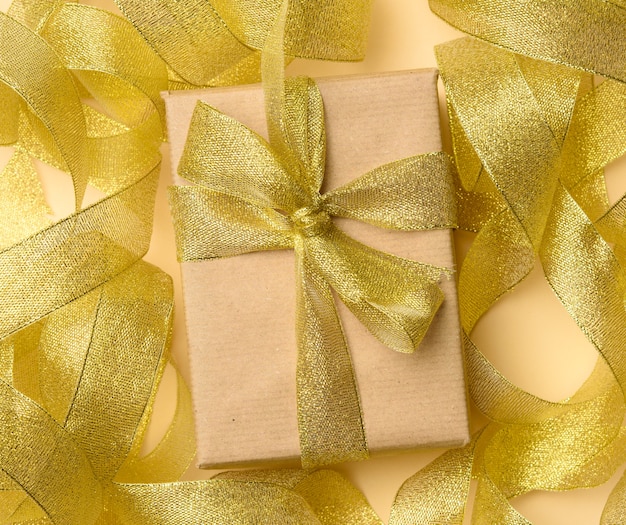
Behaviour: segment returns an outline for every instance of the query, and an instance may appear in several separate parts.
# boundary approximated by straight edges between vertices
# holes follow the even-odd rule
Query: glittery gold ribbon
[[[147,249],[151,233],[152,205],[159,173],[158,145],[161,139],[158,93],[167,83],[153,66],[158,60],[127,23],[114,16],[86,6],[58,5],[37,22],[33,12],[29,22],[39,30],[39,35],[5,14],[0,15],[3,39],[0,48],[1,77],[12,93],[7,111],[17,122],[10,142],[15,150],[1,178],[14,191],[2,195],[4,224],[0,257],[0,297],[3,313],[0,323],[0,345],[2,354],[0,475],[2,519],[20,522],[96,523],[106,505],[107,485],[117,473],[147,421],[145,417],[163,367],[172,308],[171,285],[165,274],[139,261]],[[50,225],[32,159],[43,160],[69,173],[74,182],[76,214]],[[85,34],[98,24],[111,38],[135,46],[135,61],[120,65],[119,50],[105,49],[104,43],[86,44]],[[105,197],[89,207],[81,205],[88,181],[104,192]],[[81,94],[101,100],[105,111],[93,109],[83,103]],[[114,103],[130,95],[135,101],[132,108]],[[72,32],[61,38],[64,24],[72,24]],[[102,81],[88,83],[89,78],[100,74]],[[135,372],[149,379],[138,384]],[[135,77],[124,75],[124,69],[136,72]],[[40,35],[55,41],[54,49]],[[151,75],[141,76],[149,68]]]
[[[461,179],[459,225],[478,233],[460,270],[459,294],[465,341],[470,393],[477,407],[493,421],[464,450],[448,452],[406,482],[393,505],[391,524],[462,522],[472,476],[477,480],[472,523],[529,524],[510,504],[510,499],[533,490],[562,490],[592,486],[605,482],[626,459],[623,343],[624,339],[623,198],[609,207],[602,167],[625,152],[623,84],[609,79],[597,87],[584,70],[620,79],[622,54],[610,52],[611,33],[623,31],[623,8],[616,2],[499,2],[431,0],[433,10],[452,24],[484,40],[464,39],[438,46],[437,57],[446,90],[456,161]],[[602,357],[588,380],[573,397],[560,403],[547,402],[513,385],[497,371],[469,337],[481,316],[503,295],[514,288],[532,269],[538,257],[550,286]],[[609,499],[601,524],[622,523],[625,517],[623,480]]]
[[[201,482],[177,482],[195,454],[189,394],[179,375],[177,409],[170,428],[159,445],[145,457],[140,451],[159,382],[169,361],[169,343],[173,305],[171,281],[163,272],[139,260],[147,249],[151,231],[153,201],[159,170],[158,148],[162,137],[162,103],[157,94],[167,86],[167,68],[126,21],[109,13],[86,6],[46,0],[18,0],[11,5],[10,16],[0,14],[0,89],[3,126],[0,139],[15,149],[0,178],[0,302],[3,314],[0,320],[0,520],[4,522],[88,524],[93,523],[240,523],[381,524],[361,494],[336,473],[325,471],[309,473],[299,471],[249,472]],[[35,167],[42,161],[66,173],[73,179],[76,213],[52,225]],[[92,205],[82,204],[88,183],[105,194]]]
[[[173,86],[209,86],[259,82],[261,53],[282,5],[282,0],[250,1],[214,0],[189,0],[182,2],[175,0],[115,0],[118,6],[147,41],[168,65]],[[361,60],[364,56],[371,4],[371,0],[311,0],[304,2],[291,2],[286,18],[285,40],[287,56],[334,60]]]
[[[494,434],[486,442],[475,471],[479,483],[474,518],[483,522],[528,523],[509,504],[508,499],[531,490],[561,490],[603,483],[625,459],[621,426],[625,404],[619,387],[624,379],[621,351],[624,316],[620,281],[622,272],[605,240],[600,237],[582,208],[598,208],[600,191],[588,191],[598,179],[585,181],[588,190],[576,187],[585,177],[564,167],[572,164],[570,142],[579,132],[576,115],[587,106],[588,97],[577,98],[582,74],[559,66],[530,60],[485,44],[468,39],[440,46],[437,52],[455,126],[455,144],[469,142],[500,201],[498,210],[479,231],[460,272],[460,296],[463,328],[468,335],[489,306],[530,272],[538,255],[551,287],[611,368],[608,374],[601,363],[588,382],[569,402],[560,404],[547,403],[509,384],[489,363],[467,335],[470,382],[470,391],[479,408],[499,423],[493,425]],[[458,61],[470,61],[475,67],[460,69]],[[475,97],[485,101],[483,108],[476,112]],[[484,98],[498,89],[498,98]],[[593,157],[604,148],[598,142]],[[497,266],[489,259],[497,254]]]
[[[450,24],[464,32],[488,42],[525,56],[571,67],[622,81],[626,81],[626,61],[621,44],[626,37],[626,5],[620,0],[573,0],[565,2],[558,0],[532,0],[521,2],[510,2],[506,0],[428,0],[431,10]]]

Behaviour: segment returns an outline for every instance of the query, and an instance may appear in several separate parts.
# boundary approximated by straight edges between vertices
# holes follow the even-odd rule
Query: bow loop
[[[450,157],[442,152],[433,152],[392,162],[376,168],[342,187],[324,194],[322,198],[327,210],[333,215],[359,220],[379,227],[411,231],[416,230],[440,228],[454,228],[456,224],[456,209],[453,180],[454,166]]]
[[[299,77],[286,80],[283,112],[281,126],[283,141],[299,169],[292,171],[293,175],[302,187],[314,198],[319,197],[319,192],[323,181],[325,168],[326,142],[323,101],[319,89],[314,81],[307,77]]]
[[[193,115],[187,140],[178,168],[179,174],[189,181],[206,187],[214,191],[238,197],[263,208],[276,208],[289,214],[309,204],[310,196],[296,181],[282,158],[277,156],[266,140],[237,121],[202,102],[198,102]]]
[[[263,208],[244,199],[199,186],[174,186],[169,189],[169,199],[173,212],[178,259],[189,261],[229,257],[256,251],[293,248],[292,225],[288,217],[270,208]]]

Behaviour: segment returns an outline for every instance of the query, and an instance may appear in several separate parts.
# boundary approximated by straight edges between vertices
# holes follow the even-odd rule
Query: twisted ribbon
[[[1,144],[12,146],[11,157],[0,177],[0,306],[0,521],[14,523],[127,524],[262,522],[322,524],[380,522],[357,490],[334,472],[279,471],[269,475],[253,472],[200,482],[177,482],[195,455],[189,395],[179,375],[177,412],[162,442],[146,456],[140,452],[159,383],[168,364],[173,302],[171,280],[160,270],[140,260],[148,248],[152,226],[152,213],[160,162],[158,150],[162,139],[162,105],[158,93],[167,87],[167,67],[124,19],[93,7],[46,0],[16,0],[7,15],[0,13],[0,108],[3,120]],[[73,180],[75,213],[52,224],[36,169],[42,161],[66,173]],[[88,206],[84,195],[92,199],[94,186],[104,195]]]
[[[626,60],[620,44],[626,36],[626,7],[621,0],[575,0],[564,2],[557,0],[531,0],[523,2],[510,2],[504,0],[428,0],[433,12],[461,31],[521,55],[582,70],[622,81],[626,81]]]
[[[430,0],[433,12],[481,40],[466,38],[438,46],[436,51],[447,98],[456,161],[461,179],[459,220],[461,227],[478,233],[460,269],[459,292],[467,359],[470,393],[476,405],[491,421],[464,450],[448,452],[406,482],[393,505],[391,523],[462,523],[471,477],[477,479],[472,523],[530,524],[510,503],[514,497],[535,490],[565,490],[603,484],[626,459],[624,383],[624,344],[623,197],[611,206],[607,197],[602,167],[626,151],[626,132],[621,124],[624,114],[623,56],[611,35],[622,35],[624,10],[620,2],[521,2]],[[513,385],[495,368],[470,337],[480,318],[504,295],[529,275],[538,258],[557,297],[601,356],[593,373],[573,397],[562,402],[548,402]],[[625,522],[623,496],[626,485],[622,479],[607,502],[601,525]],[[597,87],[587,71],[611,77]]]
[[[345,338],[333,302],[331,288],[373,335],[386,345],[399,352],[413,352],[422,339],[444,296],[437,284],[443,269],[381,253],[350,238],[332,223],[331,216],[349,217],[382,227],[406,230],[453,227],[454,207],[450,183],[451,164],[443,153],[433,153],[405,159],[380,167],[338,189],[320,195],[325,163],[325,139],[322,98],[315,83],[305,78],[286,80],[283,113],[286,119],[269,125],[282,131],[283,148],[272,145],[236,121],[205,104],[198,102],[178,170],[180,175],[195,185],[173,187],[170,194],[179,255],[181,261],[194,261],[233,256],[257,250],[294,249],[296,254],[298,367],[297,372],[298,417],[303,466],[307,467],[367,457],[367,447],[361,420],[358,395]],[[336,422],[330,430],[325,422],[329,420]]]
[[[235,2],[231,0],[188,0],[184,2],[173,0],[114,0],[144,38],[167,64],[170,74],[171,87],[228,85],[259,82],[261,53],[281,9],[282,0],[251,1]],[[287,56],[335,60],[360,60],[364,57],[372,0],[313,0],[305,2],[291,2],[285,21],[285,45]]]

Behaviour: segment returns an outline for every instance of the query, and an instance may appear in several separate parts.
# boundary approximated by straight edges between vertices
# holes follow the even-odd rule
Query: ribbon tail
[[[303,468],[312,468],[328,464],[365,459],[369,457],[362,419],[359,396],[345,337],[334,304],[331,289],[322,277],[297,250],[297,314],[296,331],[298,346],[298,358],[296,378],[297,388],[298,421]]]
[[[324,176],[326,148],[323,99],[315,81],[305,77],[285,78],[285,25],[288,21],[289,0],[283,0],[273,26],[266,40],[262,54],[262,75],[268,133],[271,145],[278,153],[284,165],[289,167],[289,174],[311,195],[316,195],[320,190]]]

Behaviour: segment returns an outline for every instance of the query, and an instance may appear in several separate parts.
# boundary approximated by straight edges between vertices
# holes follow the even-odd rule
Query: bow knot
[[[314,237],[322,235],[328,231],[332,223],[330,216],[322,207],[320,204],[300,208],[290,216],[295,232],[306,238]]]

